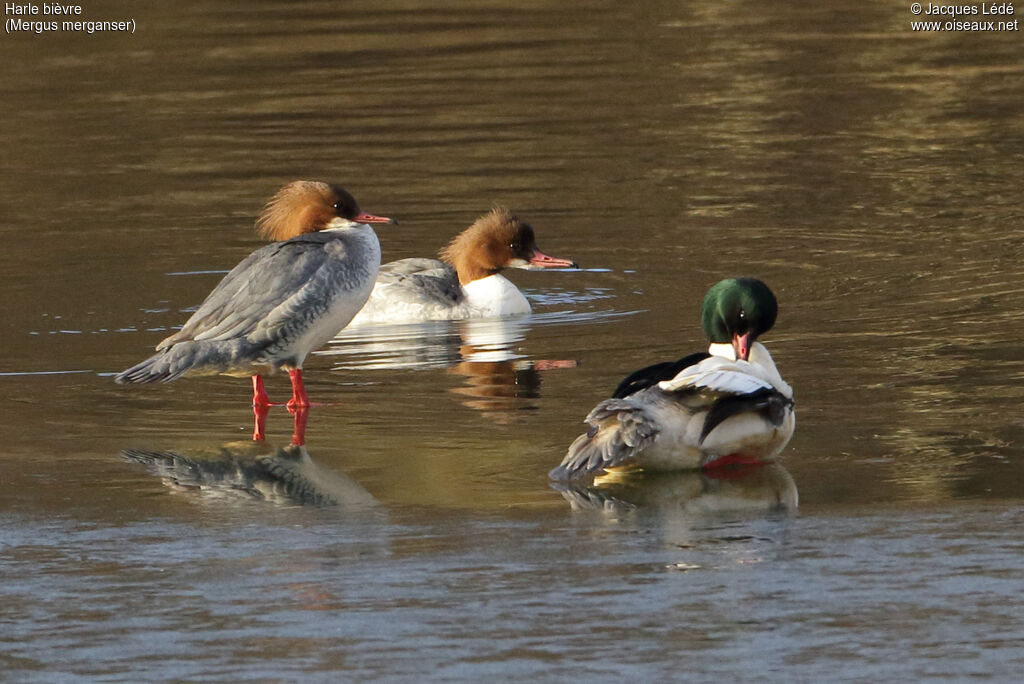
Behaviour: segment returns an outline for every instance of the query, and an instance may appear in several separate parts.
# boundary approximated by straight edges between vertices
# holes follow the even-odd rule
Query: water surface
[[[93,19],[135,17],[136,35],[11,35],[3,39],[0,290],[4,296],[0,478],[0,665],[14,680],[269,680],[679,677],[700,681],[758,676],[775,680],[968,678],[1014,679],[1022,664],[1024,470],[1021,188],[1024,184],[1024,82],[1018,33],[913,35],[907,8],[886,3],[579,3],[260,2],[234,7],[199,0],[159,8],[113,1],[83,8]],[[119,387],[111,380],[185,320],[225,271],[259,245],[250,226],[264,199],[295,177],[339,181],[371,212],[401,219],[379,231],[385,259],[430,255],[494,203],[506,203],[534,225],[543,250],[579,261],[583,270],[510,275],[535,305],[532,317],[494,324],[445,323],[346,333],[306,363],[311,410],[304,454],[287,451],[293,419],[282,407],[270,411],[267,445],[253,447],[247,382],[228,378],[190,379],[161,387]],[[798,427],[781,466],[714,479],[691,473],[561,492],[546,482],[590,408],[634,368],[703,348],[696,310],[707,286],[731,274],[761,277],[781,300],[780,321],[765,340],[797,397]],[[274,399],[288,392],[281,378],[267,382]]]

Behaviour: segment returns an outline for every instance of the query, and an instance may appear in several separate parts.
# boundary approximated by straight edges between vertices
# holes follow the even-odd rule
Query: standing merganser
[[[410,258],[387,263],[381,267],[374,289],[366,305],[352,321],[351,326],[434,320],[452,320],[509,316],[531,313],[530,303],[514,284],[498,273],[505,268],[535,269],[546,268],[578,268],[574,262],[546,255],[537,248],[533,227],[499,206],[478,219],[468,228],[457,236],[439,253],[442,259]]]
[[[266,205],[256,223],[257,233],[275,242],[254,252],[227,274],[180,330],[157,344],[157,354],[116,376],[117,383],[168,382],[186,374],[252,375],[254,406],[270,405],[260,373],[282,369],[289,373],[293,392],[288,408],[304,408],[310,406],[301,376],[304,358],[343,329],[368,299],[380,265],[380,246],[370,223],[395,223],[392,219],[362,213],[353,197],[341,187],[321,182],[297,181],[284,186]]]
[[[570,480],[615,469],[675,470],[718,467],[738,463],[761,463],[773,460],[789,442],[795,427],[793,389],[783,381],[767,349],[755,339],[772,328],[778,311],[776,298],[764,283],[753,278],[722,280],[709,290],[702,303],[702,328],[711,343],[707,353],[692,354],[674,362],[659,363],[634,372],[619,385],[612,398],[602,402],[585,418],[591,428],[572,443],[562,463],[548,474],[554,480]]]

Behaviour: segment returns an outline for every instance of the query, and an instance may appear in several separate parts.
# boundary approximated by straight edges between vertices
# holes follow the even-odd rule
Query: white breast
[[[334,292],[328,310],[311,325],[294,345],[301,358],[324,344],[345,328],[366,302],[373,288],[380,262],[380,248],[378,239],[371,227],[365,224],[358,224],[353,228],[344,228],[350,231],[354,239],[350,242],[351,251],[346,257],[346,261],[352,260],[353,268],[347,269],[352,279],[344,283],[344,287]]]
[[[463,286],[464,291],[468,305],[472,312],[473,317],[496,317],[526,314],[531,313],[531,307],[526,298],[513,283],[499,274],[495,274],[481,279],[475,280]]]

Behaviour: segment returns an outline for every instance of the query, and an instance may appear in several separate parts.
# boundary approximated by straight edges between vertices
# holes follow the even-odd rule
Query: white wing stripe
[[[673,391],[687,387],[706,388],[716,391],[740,394],[748,394],[761,389],[772,388],[771,383],[741,371],[716,369],[708,371],[678,376],[669,381],[659,382],[659,387],[666,391]]]

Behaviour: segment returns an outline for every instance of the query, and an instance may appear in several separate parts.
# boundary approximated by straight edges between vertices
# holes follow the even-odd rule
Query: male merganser
[[[662,362],[634,372],[619,385],[612,398],[602,402],[585,418],[591,428],[572,443],[563,462],[548,475],[554,480],[570,480],[615,469],[675,470],[716,467],[737,463],[759,463],[773,460],[791,439],[795,425],[793,390],[783,381],[767,349],[755,340],[774,326],[778,304],[771,290],[760,280],[743,278],[722,280],[709,290],[702,303],[702,328],[711,343],[707,353],[692,354],[674,362]]]
[[[157,344],[157,354],[116,376],[117,383],[169,382],[184,374],[207,374],[252,375],[254,405],[270,405],[260,373],[285,369],[290,375],[293,393],[288,405],[292,409],[310,406],[301,376],[304,358],[343,329],[364,304],[370,293],[380,265],[380,246],[370,223],[395,223],[390,219],[361,212],[354,198],[342,188],[322,182],[297,181],[284,186],[267,204],[256,223],[257,232],[266,238],[278,241],[259,249],[236,266],[211,293],[180,330]]]
[[[531,313],[530,303],[514,284],[498,273],[505,268],[537,269],[544,268],[577,268],[575,262],[546,255],[538,249],[532,227],[500,206],[482,216],[441,250],[441,259],[409,258],[387,263],[381,267],[374,289],[366,305],[352,321],[352,326],[387,323],[498,317]]]

